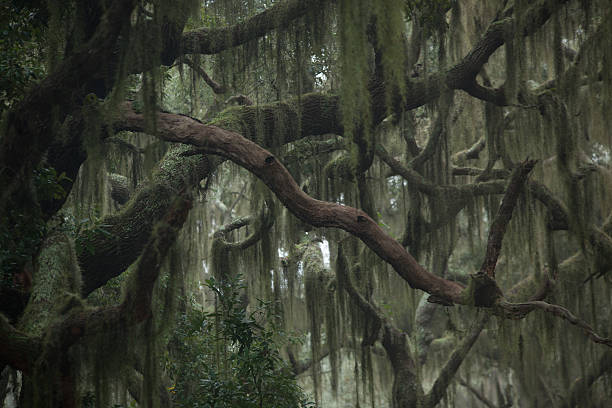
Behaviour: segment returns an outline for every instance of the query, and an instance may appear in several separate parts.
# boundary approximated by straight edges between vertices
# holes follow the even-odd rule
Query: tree
[[[612,32],[609,1],[432,1],[361,1],[289,0],[276,2],[110,1],[83,2],[29,1],[5,4],[3,23],[30,35],[3,34],[3,123],[0,144],[0,252],[2,262],[0,364],[21,372],[21,406],[77,406],[91,386],[100,407],[122,392],[108,389],[108,377],[127,385],[127,372],[141,366],[145,384],[139,393],[141,405],[156,405],[163,374],[159,360],[177,311],[187,306],[176,299],[195,289],[186,283],[199,279],[209,233],[215,232],[205,264],[221,282],[248,271],[245,308],[259,296],[277,301],[285,327],[309,333],[310,363],[302,362],[299,347],[287,347],[284,352],[297,374],[307,364],[312,374],[314,399],[321,398],[320,359],[329,361],[333,390],[344,358],[349,354],[364,382],[354,381],[356,402],[375,398],[374,358],[381,347],[382,366],[392,371],[389,403],[394,407],[452,405],[452,389],[468,391],[485,405],[508,405],[518,397],[523,405],[597,406],[610,397],[610,338],[605,337],[610,323],[609,271],[612,254],[609,188]],[[473,360],[497,368],[490,380],[477,364],[476,375],[466,379],[458,370],[480,336]],[[448,337],[436,329],[442,308],[449,309]],[[159,163],[145,179],[141,156]],[[332,267],[327,267],[320,252],[321,242],[329,246]],[[112,291],[115,280],[125,280],[123,298]],[[144,133],[167,143],[159,146],[140,139]],[[229,160],[252,175],[229,169]],[[439,346],[442,365],[433,360]]]

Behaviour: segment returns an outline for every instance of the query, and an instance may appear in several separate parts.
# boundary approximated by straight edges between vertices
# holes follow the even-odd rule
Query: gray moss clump
[[[47,238],[38,257],[34,281],[29,302],[19,323],[19,328],[35,336],[40,336],[44,334],[44,330],[55,319],[57,315],[65,313],[68,306],[66,302],[74,296],[79,297],[81,281],[81,274],[76,255],[74,244],[71,238],[61,233],[58,233]],[[67,301],[60,301],[63,297]]]

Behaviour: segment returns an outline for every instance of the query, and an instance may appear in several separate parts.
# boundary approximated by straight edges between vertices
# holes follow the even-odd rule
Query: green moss
[[[79,305],[67,301],[80,294],[80,281],[81,277],[73,242],[70,238],[62,234],[55,234],[46,239],[37,260],[37,268],[34,274],[35,278],[29,302],[20,321],[20,328],[30,334],[41,336],[57,315],[67,313],[66,307]],[[67,299],[62,302],[62,298]]]
[[[405,2],[398,0],[387,1],[383,0],[375,0],[373,6],[373,13],[376,18],[376,31],[377,43],[380,48],[381,57],[381,61],[387,96],[386,99],[387,106],[394,112],[400,112],[400,108],[405,95],[406,87],[405,74],[406,58],[404,37],[405,33],[405,27],[404,12]]]
[[[346,154],[342,154],[329,161],[325,166],[323,170],[324,175],[329,178],[346,180],[354,182],[355,180],[355,171],[354,164],[353,160],[350,155]]]

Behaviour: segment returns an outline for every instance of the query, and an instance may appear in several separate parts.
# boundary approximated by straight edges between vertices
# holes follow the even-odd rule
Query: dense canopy
[[[0,3],[0,400],[7,407],[308,407],[365,406],[399,408],[453,406],[603,407],[612,397],[612,73],[612,2],[575,0],[334,0],[115,0],[71,1],[13,0]]]

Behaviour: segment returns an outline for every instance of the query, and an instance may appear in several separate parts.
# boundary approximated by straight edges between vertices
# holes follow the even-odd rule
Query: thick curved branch
[[[159,113],[157,117],[157,135],[165,140],[193,145],[208,153],[220,155],[247,169],[261,179],[275,194],[288,210],[302,220],[316,227],[333,227],[342,229],[359,238],[382,259],[390,264],[400,276],[413,287],[450,302],[462,304],[473,304],[474,300],[469,287],[465,288],[460,284],[434,275],[421,266],[398,242],[386,234],[377,223],[364,212],[359,209],[314,199],[303,192],[286,169],[271,153],[249,140],[236,133],[213,126],[207,125],[185,116],[166,113]],[[596,341],[607,344],[608,340],[597,336],[588,330],[583,322],[573,319],[571,314],[561,313],[559,307],[552,306],[548,308],[542,306],[546,302],[528,302],[524,304],[512,304],[500,299],[495,292],[495,302],[487,301],[478,305],[486,307],[495,307],[501,315],[513,318],[521,318],[537,307],[554,312],[586,330],[589,335]],[[144,131],[147,127],[144,116],[135,112],[128,106],[124,106],[123,117],[115,126],[125,126],[132,130]],[[517,172],[515,184],[522,184],[534,163],[528,161]],[[473,276],[481,276],[491,279],[487,274],[477,274]]]
[[[197,184],[202,179],[208,176],[217,164],[200,154],[187,157],[182,154],[191,149],[183,147],[175,147],[169,151],[160,163],[159,169],[153,177],[151,182],[140,189],[123,208],[121,212],[104,218],[101,222],[101,227],[95,226],[80,233],[76,239],[78,258],[82,273],[82,295],[86,296],[112,278],[124,272],[137,258],[149,238],[155,222],[161,219],[168,209],[175,194],[182,189],[189,189]]]
[[[151,237],[142,252],[130,286],[123,301],[119,306],[115,306],[91,310],[81,310],[71,314],[52,328],[51,332],[58,336],[58,345],[61,350],[66,350],[84,336],[106,331],[111,327],[120,324],[132,325],[145,320],[151,316],[151,304],[154,285],[158,277],[162,263],[169,249],[174,242],[191,208],[191,201],[183,196],[177,196],[162,220],[157,223]]]
[[[253,173],[263,181],[292,213],[302,220],[316,227],[334,227],[342,229],[359,238],[380,257],[392,265],[397,272],[413,287],[452,301],[462,303],[463,286],[459,284],[434,275],[426,270],[394,239],[385,233],[379,225],[363,211],[350,207],[314,199],[302,191],[287,170],[272,154],[251,141],[236,133],[214,126],[206,125],[185,116],[165,113],[158,113],[157,118],[157,135],[166,140],[194,145],[206,152],[219,155],[233,161]],[[122,119],[115,125],[133,130],[144,131],[147,126],[144,117],[125,106]]]

